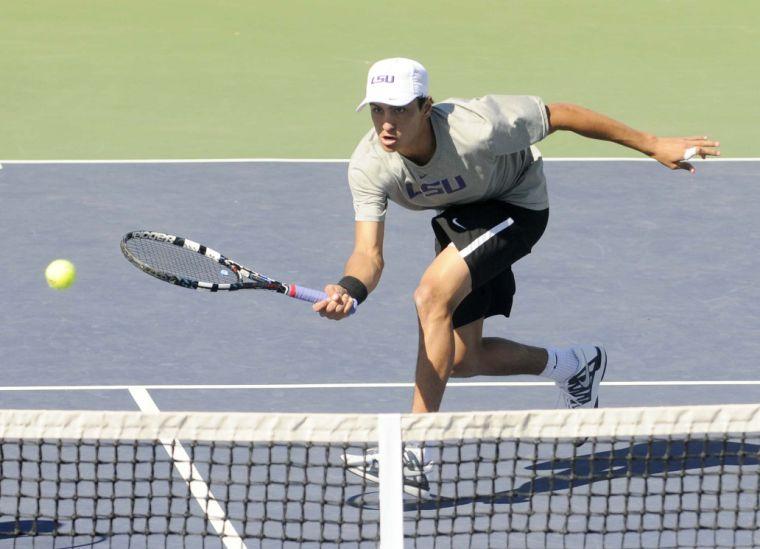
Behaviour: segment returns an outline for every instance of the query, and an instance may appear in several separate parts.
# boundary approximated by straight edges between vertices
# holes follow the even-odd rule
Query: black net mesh
[[[282,426],[274,415],[238,414],[234,428],[251,425],[241,438],[221,428],[218,438],[207,435],[230,420],[225,414],[205,414],[207,427],[198,441],[171,427],[146,440],[143,435],[113,435],[72,437],[72,429],[59,427],[78,422],[76,413],[49,414],[56,427],[38,426],[28,413],[17,429],[4,434],[0,446],[0,547],[66,547],[94,545],[109,547],[377,547],[381,537],[378,485],[346,467],[346,454],[372,459],[377,440],[375,416],[365,416],[345,430],[325,431],[345,420],[331,415],[290,416]],[[576,448],[573,436],[494,435],[493,423],[509,416],[497,415],[481,437],[463,436],[444,413],[435,418],[442,426],[428,437],[418,437],[424,430],[418,426],[405,448],[421,448],[429,490],[421,497],[403,497],[404,536],[408,547],[760,547],[760,434],[725,426],[725,432],[666,434],[601,435]],[[149,417],[114,413],[120,422],[154,421]],[[3,426],[16,424],[15,416],[10,411],[2,415]],[[174,413],[175,424],[185,424],[189,416]],[[109,416],[100,412],[88,421],[93,425]],[[351,430],[364,421],[369,425],[354,437]]]
[[[408,501],[405,519],[411,523],[405,534],[413,547],[432,547],[436,539],[444,539],[454,547],[756,547],[760,543],[759,522],[760,437],[697,435],[690,437],[647,437],[593,438],[577,449],[571,439],[519,440],[477,440],[426,444],[434,462],[427,475],[435,497],[419,504]]]

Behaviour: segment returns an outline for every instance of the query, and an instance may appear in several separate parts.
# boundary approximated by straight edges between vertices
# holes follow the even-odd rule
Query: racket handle
[[[322,291],[299,286],[291,285],[289,287],[288,295],[291,297],[309,302],[314,303],[327,299],[328,297],[326,293]],[[348,315],[354,314],[356,312],[358,304],[354,298],[352,308]]]

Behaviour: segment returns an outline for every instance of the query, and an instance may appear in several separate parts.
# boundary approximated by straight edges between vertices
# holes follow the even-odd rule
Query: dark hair
[[[430,98],[426,96],[420,96],[416,98],[418,108],[421,110],[426,102]]]

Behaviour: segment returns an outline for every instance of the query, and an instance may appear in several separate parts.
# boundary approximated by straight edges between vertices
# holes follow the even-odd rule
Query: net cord
[[[155,413],[99,411],[24,410],[2,410],[0,414],[0,438],[10,439],[37,438],[68,439],[155,440],[163,438],[178,440],[246,442],[292,442],[307,441],[339,444],[350,442],[377,443],[377,414],[288,414],[189,412],[159,412]],[[740,405],[734,405],[596,409],[418,414],[401,414],[402,437],[404,441],[437,440],[453,440],[496,437],[507,438],[557,438],[678,435],[720,433],[760,432],[760,405]]]

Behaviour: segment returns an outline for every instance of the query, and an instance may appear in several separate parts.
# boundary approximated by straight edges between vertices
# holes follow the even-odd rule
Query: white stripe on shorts
[[[494,227],[493,227],[473,241],[463,249],[458,252],[461,258],[465,258],[491,238],[514,223],[513,218],[508,218]]]

